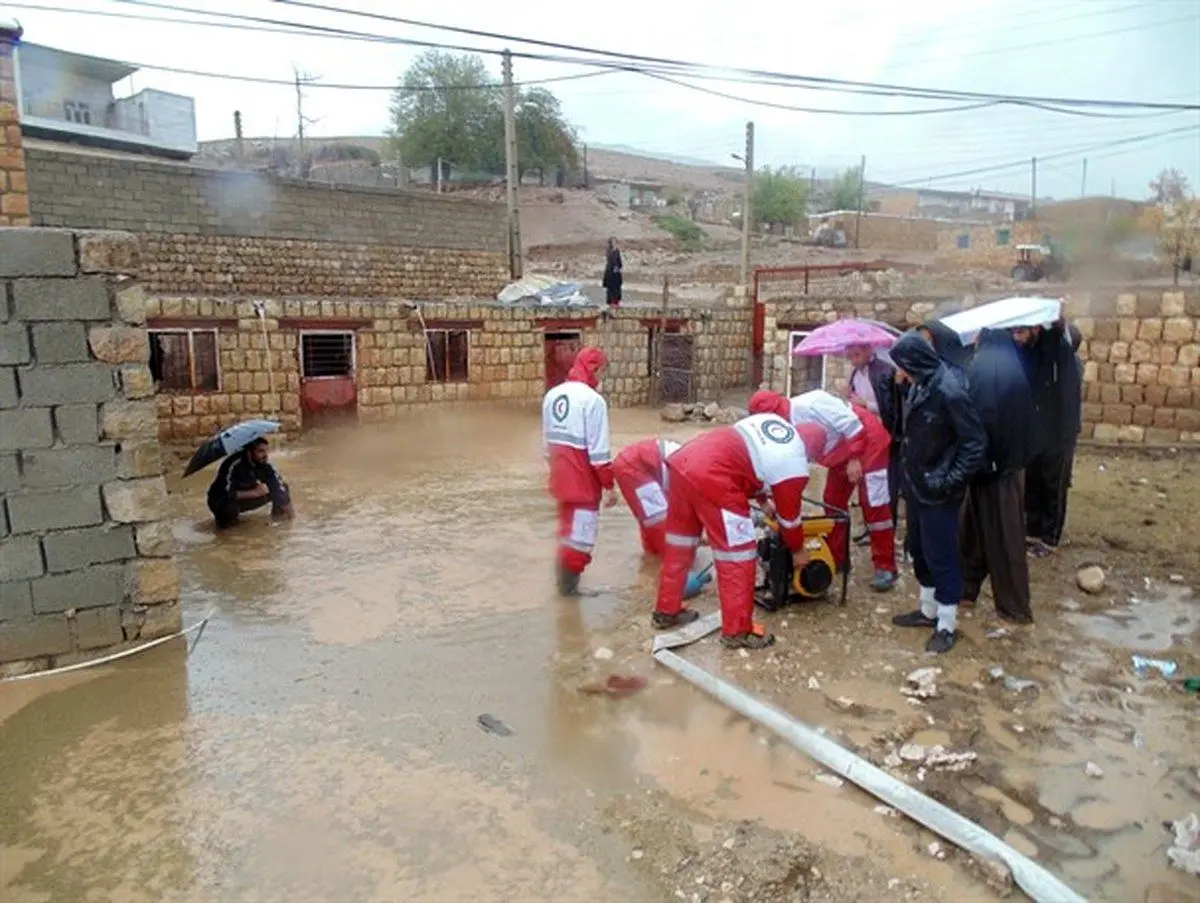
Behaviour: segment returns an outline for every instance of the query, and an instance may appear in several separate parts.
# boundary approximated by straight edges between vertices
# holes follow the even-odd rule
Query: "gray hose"
[[[697,667],[666,648],[668,640],[655,648],[654,659],[732,709],[775,733],[831,771],[835,772],[956,845],[983,858],[1002,861],[1010,870],[1016,883],[1037,903],[1088,903],[1084,899],[1046,870],[973,822],[928,797],[847,750],[780,710],[755,698],[743,690]],[[680,642],[698,640],[693,634]]]

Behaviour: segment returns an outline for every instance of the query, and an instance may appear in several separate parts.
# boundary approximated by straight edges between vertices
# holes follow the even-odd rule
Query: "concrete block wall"
[[[22,33],[20,28],[11,29],[0,26],[0,226],[23,226],[31,223],[23,142],[19,122],[13,50]]]
[[[96,655],[123,644],[168,634],[181,627],[179,590],[156,427],[140,289],[130,277],[136,269],[136,239],[133,235],[29,228],[0,228],[0,673],[51,667]]]
[[[159,297],[143,299],[150,329],[216,328],[220,375],[216,392],[160,391],[156,398],[160,441],[188,441],[210,434],[235,420],[256,416],[277,417],[291,433],[302,427],[300,350],[301,331],[326,328],[354,332],[358,417],[365,422],[385,420],[404,408],[471,402],[539,402],[545,391],[545,333],[577,330],[585,343],[603,347],[611,360],[604,388],[614,406],[645,404],[650,400],[649,329],[659,318],[629,308],[611,314],[593,309],[510,308],[495,304],[429,303],[262,299],[265,322],[256,318],[252,299]],[[667,320],[694,336],[693,381],[698,400],[745,383],[750,345],[750,317],[747,309],[672,309]],[[468,379],[462,383],[427,382],[425,328],[465,329],[469,332]]]
[[[143,286],[152,293],[219,295],[389,297],[416,299],[491,298],[507,281],[505,210],[501,204],[419,191],[327,185],[257,173],[207,169],[181,164],[27,146],[28,202],[33,225],[126,230],[139,235]]]

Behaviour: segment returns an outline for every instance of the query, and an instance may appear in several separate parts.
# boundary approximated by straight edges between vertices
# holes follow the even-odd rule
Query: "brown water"
[[[564,605],[551,592],[554,519],[544,494],[536,415],[523,411],[417,413],[389,428],[311,436],[274,454],[296,497],[299,519],[276,527],[261,516],[218,536],[204,517],[204,477],[173,485],[188,619],[217,612],[190,658],[181,643],[74,676],[0,686],[0,899],[7,901],[221,901],[830,900],[991,900],[993,893],[970,876],[959,853],[942,862],[926,852],[932,838],[852,787],[823,783],[818,766],[654,667],[646,651],[654,568],[642,565],[635,523],[624,507],[603,513],[598,559],[587,576],[597,595]],[[1112,613],[1070,611],[1076,643],[1064,652],[1053,631],[990,642],[969,618],[963,646],[945,663],[945,698],[914,708],[897,691],[905,672],[921,664],[916,637],[897,635],[857,586],[848,609],[814,606],[771,619],[782,641],[773,653],[742,658],[705,642],[686,653],[874,757],[882,732],[909,742],[978,750],[980,765],[967,774],[929,777],[927,789],[1038,858],[1092,899],[1137,899],[1150,881],[1178,881],[1166,869],[1157,822],[1198,807],[1194,723],[1159,683],[1115,679],[1125,634],[1105,634]],[[578,688],[613,673],[646,675],[650,688],[623,701],[583,695]],[[1043,686],[1019,701],[980,679],[993,658]],[[1195,621],[1179,622],[1180,595],[1168,613],[1138,615],[1146,630],[1190,644]],[[613,416],[617,445],[664,429],[654,414],[620,411]],[[507,723],[513,736],[491,736],[475,723],[485,711]],[[1100,781],[1082,775],[1086,759],[1106,769]]]

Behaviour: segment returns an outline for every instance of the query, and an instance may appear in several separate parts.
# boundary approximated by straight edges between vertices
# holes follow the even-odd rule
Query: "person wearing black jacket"
[[[1024,471],[1033,454],[1035,421],[1033,395],[1020,358],[1020,351],[1010,331],[1001,329],[982,330],[968,372],[970,395],[987,434],[986,458],[982,472],[971,482],[963,512],[961,547],[964,575],[963,603],[975,604],[985,578],[990,580],[997,613],[1005,620],[1025,624],[1032,622],[1028,565],[1024,544]]]
[[[611,307],[618,307],[622,300],[623,272],[623,263],[621,254],[615,238],[610,238],[607,245],[605,269],[602,280],[602,285],[606,291],[606,303]]]
[[[271,503],[273,517],[289,519],[293,517],[293,508],[288,487],[270,462],[268,440],[259,438],[244,449],[225,458],[208,490],[207,503],[219,529],[231,527],[238,522],[242,513],[255,510]]]
[[[1029,337],[1031,353],[1034,357],[1039,430],[1042,442],[1027,470],[1024,501],[1025,513],[1025,532],[1034,554],[1040,557],[1050,553],[1058,546],[1065,521],[1066,499],[1076,445],[1081,426],[1082,400],[1082,366],[1076,353],[1082,338],[1077,328],[1068,329],[1062,321]]]
[[[919,609],[892,618],[897,626],[934,628],[925,651],[943,653],[953,648],[957,638],[957,606],[962,597],[963,583],[959,557],[959,514],[967,486],[983,465],[986,443],[986,433],[970,398],[966,377],[960,369],[944,362],[931,344],[916,331],[904,335],[891,350],[891,357],[902,377],[913,382],[905,403],[903,437],[901,445],[901,478],[908,505],[908,537],[915,573],[921,588]]]

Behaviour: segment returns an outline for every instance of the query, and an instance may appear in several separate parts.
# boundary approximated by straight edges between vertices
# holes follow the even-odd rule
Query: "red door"
[[[564,333],[556,332],[545,334],[545,375],[547,391],[565,380],[577,354],[582,347],[581,333],[575,332]]]
[[[300,339],[301,376],[300,397],[303,426],[308,427],[354,415],[357,409],[356,354],[354,333],[338,331],[308,331],[302,333]]]

